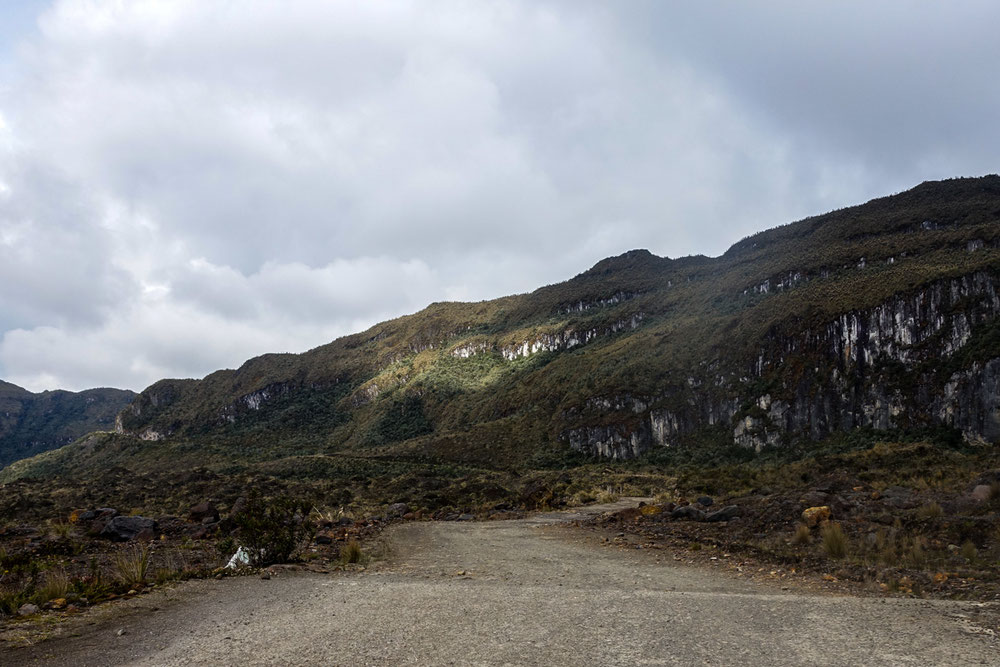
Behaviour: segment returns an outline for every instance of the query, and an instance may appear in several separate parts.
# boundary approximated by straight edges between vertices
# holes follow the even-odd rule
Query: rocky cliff
[[[820,440],[835,432],[860,428],[883,430],[950,429],[970,441],[996,443],[1000,438],[1000,283],[1000,176],[925,183],[907,192],[769,230],[740,241],[721,257],[663,258],[639,249],[605,260],[570,280],[525,294],[483,303],[440,303],[300,355],[267,355],[199,380],[165,380],[152,385],[118,416],[118,433],[148,441],[191,442],[195,451],[211,442],[215,454],[269,458],[345,450],[400,457],[430,457],[507,464],[574,451],[615,459],[633,458],[663,447],[737,446],[756,451]]]

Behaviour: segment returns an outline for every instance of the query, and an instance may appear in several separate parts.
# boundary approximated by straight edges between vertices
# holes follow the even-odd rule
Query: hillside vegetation
[[[938,418],[931,403],[917,401],[905,384],[940,393],[953,375],[1000,356],[992,303],[1000,255],[1000,176],[925,183],[904,193],[775,228],[744,239],[720,257],[661,258],[641,249],[606,259],[571,280],[525,294],[479,303],[441,303],[301,354],[273,354],[251,359],[238,369],[218,371],[201,380],[161,380],[144,391],[119,415],[119,433],[138,439],[129,461],[156,459],[165,451],[179,449],[202,464],[239,466],[316,455],[343,455],[520,469],[566,460],[571,447],[585,454],[630,458],[661,447],[794,446],[854,426],[909,429],[947,426],[981,436],[972,427]],[[838,360],[826,347],[831,325],[847,314],[863,314],[895,300],[915,299],[963,277],[991,284],[936,306],[942,311],[917,313],[916,341],[871,352],[876,358]],[[87,459],[86,447],[71,447],[4,472],[5,479],[77,469]],[[954,327],[924,322],[960,313],[968,326],[952,350],[938,354]],[[831,384],[831,375],[843,384],[824,417],[804,403]],[[885,423],[859,416],[882,398],[895,415]],[[781,399],[789,408],[779,415],[787,424],[771,424],[767,404]],[[784,414],[798,410],[810,413],[796,422]]]
[[[81,392],[53,391],[34,393],[12,384],[0,380],[0,468],[12,462],[63,446],[92,431],[114,429],[115,415],[137,395],[133,391],[114,389],[92,389]]]
[[[97,432],[0,470],[0,546],[20,574],[0,612],[46,597],[31,569],[38,560],[87,580],[79,553],[107,564],[116,552],[101,535],[113,518],[153,525],[141,540],[156,546],[165,572],[196,550],[205,568],[246,536],[236,526],[250,496],[293,502],[324,527],[302,557],[339,556],[353,543],[398,520],[509,518],[528,510],[584,504],[625,494],[656,497],[656,503],[600,520],[597,527],[706,554],[713,561],[736,553],[765,569],[854,582],[891,593],[989,597],[1000,591],[1000,533],[996,529],[1000,495],[1000,188],[1000,176],[924,183],[909,191],[762,232],[739,242],[720,257],[663,258],[638,249],[604,260],[568,281],[527,293],[479,303],[440,303],[301,354],[268,354],[197,380],[164,379],[150,386],[119,412],[113,432]]]

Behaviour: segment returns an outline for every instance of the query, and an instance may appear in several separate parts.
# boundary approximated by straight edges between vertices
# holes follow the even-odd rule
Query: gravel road
[[[806,594],[767,583],[745,581],[697,567],[679,566],[659,552],[601,547],[593,535],[563,524],[581,513],[565,512],[506,522],[409,523],[392,530],[393,557],[385,564],[365,572],[326,575],[286,573],[268,580],[250,577],[191,583],[135,600],[92,625],[80,625],[76,635],[0,654],[0,663],[62,665],[708,665],[1000,665],[997,639],[981,634],[965,620],[970,604],[938,601],[861,598]]]

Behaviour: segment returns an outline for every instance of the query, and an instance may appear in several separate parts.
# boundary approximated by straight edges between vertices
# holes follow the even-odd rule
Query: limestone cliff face
[[[665,390],[662,395],[643,398],[619,396],[587,401],[586,419],[613,423],[566,429],[562,435],[574,450],[615,459],[632,458],[654,447],[671,446],[680,437],[706,427],[722,426],[731,431],[734,444],[758,450],[794,439],[819,439],[835,431],[861,427],[881,429],[936,425],[955,427],[970,441],[1000,442],[1000,350],[985,345],[966,366],[948,373],[959,353],[1000,316],[1000,280],[989,272],[976,272],[898,296],[872,309],[845,313],[824,326],[787,337],[774,332],[749,367],[703,379],[691,377],[678,389]],[[773,390],[757,395],[747,390],[764,380]],[[671,409],[655,407],[668,400],[683,407]]]

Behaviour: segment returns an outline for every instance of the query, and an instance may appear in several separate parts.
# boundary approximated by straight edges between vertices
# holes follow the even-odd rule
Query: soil
[[[583,664],[633,665],[637,664],[850,665],[999,664],[1000,647],[992,630],[976,622],[989,603],[942,600],[860,597],[799,586],[794,580],[749,579],[733,568],[684,562],[686,554],[668,547],[652,548],[575,526],[597,513],[638,505],[639,499],[625,499],[616,504],[493,522],[412,522],[395,526],[383,535],[391,550],[389,558],[367,569],[325,574],[279,570],[265,581],[258,576],[187,582],[73,617],[52,630],[53,638],[33,646],[0,649],[1,664],[50,665],[128,665]]]

